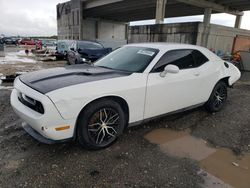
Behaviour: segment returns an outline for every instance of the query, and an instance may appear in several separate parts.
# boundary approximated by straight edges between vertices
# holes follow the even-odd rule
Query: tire
[[[215,86],[211,94],[209,99],[205,105],[206,109],[210,112],[217,112],[221,110],[225,104],[225,103],[227,99],[227,86],[224,81],[219,81]]]
[[[66,58],[66,65],[71,65],[68,55]]]
[[[84,110],[79,114],[77,125],[77,139],[81,146],[85,148],[93,150],[97,150],[105,148],[113,144],[122,133],[126,125],[126,117],[121,107],[116,101],[110,100],[104,99],[106,100],[97,101],[92,103]]]

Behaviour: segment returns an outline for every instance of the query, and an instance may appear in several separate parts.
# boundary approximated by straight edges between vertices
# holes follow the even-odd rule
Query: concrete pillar
[[[82,31],[83,25],[83,4],[84,3],[80,2],[79,15],[79,40],[83,40],[83,29]]]
[[[203,22],[205,26],[209,26],[210,25],[212,10],[212,8],[206,8],[204,12],[204,15]]]
[[[99,21],[97,21],[99,20],[95,21],[95,38],[98,39],[99,37]]]
[[[235,24],[235,28],[236,28],[240,29],[242,20],[242,16],[241,15],[237,15],[236,17]]]
[[[160,24],[164,22],[165,14],[165,12],[167,0],[157,0],[156,7],[156,24]]]
[[[208,47],[208,43],[210,31],[210,24],[212,12],[212,8],[205,8],[203,22],[203,31],[201,33],[201,43],[199,45],[206,47]]]

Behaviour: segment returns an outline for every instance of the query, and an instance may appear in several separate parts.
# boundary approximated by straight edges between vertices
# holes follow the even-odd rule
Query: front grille
[[[24,93],[19,93],[18,98],[21,103],[35,111],[41,114],[44,114],[44,108],[41,102],[38,101],[28,96],[23,94]]]

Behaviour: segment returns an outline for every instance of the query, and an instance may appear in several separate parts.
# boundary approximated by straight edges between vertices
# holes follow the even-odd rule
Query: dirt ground
[[[214,114],[207,113],[202,107],[197,109],[152,121],[136,127],[130,128],[126,130],[122,137],[112,146],[104,150],[98,151],[89,151],[85,150],[75,143],[69,143],[53,145],[48,145],[40,144],[29,136],[21,127],[21,121],[14,113],[10,106],[10,97],[11,89],[0,89],[0,187],[166,187],[189,188],[202,187],[204,181],[202,175],[198,175],[200,167],[197,161],[188,158],[171,156],[163,152],[158,145],[151,143],[145,139],[145,135],[156,129],[162,128],[179,131],[188,130],[192,136],[206,140],[214,148],[222,147],[230,149],[239,156],[247,154],[250,150],[250,73],[244,73],[241,80],[235,85],[234,89],[229,89],[229,94],[227,103],[225,107],[221,112]],[[8,65],[0,65],[0,73],[3,67]],[[63,62],[58,65],[62,66]],[[54,64],[51,66],[58,66]]]
[[[72,143],[53,145],[47,145],[41,144],[34,140],[20,128],[21,120],[14,114],[9,104],[9,100],[10,90],[0,90],[0,112],[1,116],[0,123],[0,187],[194,187],[198,187],[202,180],[197,174],[199,167],[194,161],[187,159],[170,157],[162,153],[159,148],[143,139],[144,134],[153,129],[154,125],[146,125],[127,130],[120,140],[111,147],[101,151],[86,151],[77,144]]]

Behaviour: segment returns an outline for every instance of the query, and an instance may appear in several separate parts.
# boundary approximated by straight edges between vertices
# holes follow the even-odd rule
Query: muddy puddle
[[[165,153],[172,156],[189,158],[198,161],[204,175],[205,187],[215,187],[213,188],[222,187],[249,188],[250,188],[250,154],[246,154],[243,156],[235,156],[232,151],[224,148],[213,148],[204,140],[196,138],[190,135],[188,131],[175,131],[165,128],[157,129],[144,136],[150,143],[158,144],[161,150]]]
[[[200,164],[201,168],[217,177],[220,179],[236,188],[250,188],[250,154],[247,154],[243,156],[239,157],[235,156],[230,150],[226,149],[220,149],[215,152],[215,153],[211,155],[207,158],[201,161],[200,160]]]

